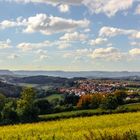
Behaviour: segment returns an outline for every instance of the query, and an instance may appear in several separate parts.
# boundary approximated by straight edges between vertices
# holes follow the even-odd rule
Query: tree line
[[[32,88],[25,88],[21,93],[21,94],[20,98],[6,98],[4,95],[0,94],[0,124],[12,124],[22,122],[20,123],[29,122],[33,122],[38,120],[38,115],[45,114],[47,114],[59,112],[76,110],[81,109],[94,109],[101,108],[106,110],[111,109],[115,109],[120,105],[124,104],[124,99],[126,98],[127,94],[123,91],[116,91],[115,93],[111,94],[88,94],[80,96],[80,97],[74,94],[64,94],[64,95],[63,99],[59,100],[60,99],[55,99],[51,102],[50,102],[45,98],[38,98],[37,96],[38,94],[36,90]]]

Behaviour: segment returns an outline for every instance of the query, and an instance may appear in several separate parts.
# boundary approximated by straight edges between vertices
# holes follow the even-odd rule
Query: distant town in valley
[[[45,98],[47,97],[48,99],[52,97],[59,100],[63,99],[66,94],[72,95],[80,97],[89,94],[91,95],[96,94],[111,94],[117,91],[123,91],[127,92],[126,100],[132,100],[134,99],[139,100],[140,96],[140,79],[139,72],[106,72],[102,71],[79,72],[51,71],[18,71],[0,70],[0,92],[2,93],[8,97],[20,97],[20,93],[24,87],[31,87],[37,90],[38,92],[38,97]],[[82,77],[73,77],[77,73]],[[65,74],[66,77],[64,77],[64,72]],[[83,72],[85,74],[82,76]],[[107,75],[110,75],[108,78]],[[98,75],[100,72],[100,76]],[[48,74],[49,76],[46,75]]]

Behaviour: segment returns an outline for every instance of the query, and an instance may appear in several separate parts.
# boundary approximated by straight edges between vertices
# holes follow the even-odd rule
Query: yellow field
[[[117,114],[111,115],[97,116],[80,118],[68,119],[63,120],[59,121],[45,122],[31,124],[8,126],[0,127],[0,140],[55,140],[81,140],[83,139],[83,135],[89,133],[89,131],[93,130],[95,132],[99,130],[102,131],[106,131],[112,133],[116,133],[114,132],[121,133],[127,131],[130,129],[137,131],[137,133],[140,139],[140,111],[139,113],[135,113]]]

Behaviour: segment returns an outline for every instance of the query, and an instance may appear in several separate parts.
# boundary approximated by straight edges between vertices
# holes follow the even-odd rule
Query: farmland
[[[78,110],[66,112],[56,113],[44,115],[39,115],[39,120],[42,121],[58,120],[66,118],[73,118],[80,117],[93,116],[97,115],[112,114],[120,113],[124,112],[122,113],[131,112],[135,112],[140,111],[140,103],[136,103],[132,104],[128,104],[121,106],[120,105],[117,109],[113,110],[108,110],[96,109],[92,110],[94,109],[82,110]]]
[[[16,140],[20,139],[21,140],[25,139],[32,140],[40,140],[38,139],[45,140],[50,140],[54,139],[59,140],[65,139],[63,140],[84,140],[84,134],[88,134],[90,130],[91,131],[97,132],[98,131],[106,131],[109,133],[116,133],[116,132],[120,134],[129,130],[133,130],[137,132],[139,139],[140,137],[140,111],[136,113],[116,114],[110,115],[96,116],[90,117],[65,119],[60,121],[43,122],[31,124],[23,124],[11,126],[8,126],[0,127],[0,139],[3,140],[12,140],[10,139]]]

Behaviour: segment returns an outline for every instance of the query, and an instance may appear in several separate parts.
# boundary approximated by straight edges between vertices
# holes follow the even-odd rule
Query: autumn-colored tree
[[[92,101],[92,95],[88,94],[84,95],[83,94],[80,98],[78,104],[77,102],[77,106],[78,108],[89,109]]]

